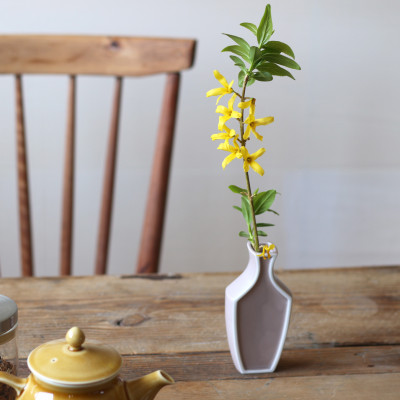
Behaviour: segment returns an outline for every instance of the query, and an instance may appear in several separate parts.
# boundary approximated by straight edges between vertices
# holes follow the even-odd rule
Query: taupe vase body
[[[264,259],[256,254],[248,242],[249,263],[241,275],[226,288],[225,297],[225,313],[227,334],[231,355],[236,368],[240,373],[252,373],[273,372],[277,366],[283,347],[289,323],[292,301],[292,297],[288,288],[274,276],[273,266],[278,253],[276,248],[270,252],[271,257]]]

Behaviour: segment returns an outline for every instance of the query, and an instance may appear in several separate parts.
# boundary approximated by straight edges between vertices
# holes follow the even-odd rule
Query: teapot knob
[[[77,351],[82,350],[82,344],[83,344],[85,340],[85,336],[83,331],[78,327],[74,327],[70,329],[69,329],[66,335],[66,340],[69,346],[68,349],[71,351]]]

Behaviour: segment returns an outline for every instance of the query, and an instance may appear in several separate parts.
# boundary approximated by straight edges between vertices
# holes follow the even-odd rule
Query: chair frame
[[[179,39],[111,36],[21,35],[1,35],[0,40],[0,74],[15,74],[16,90],[16,126],[21,265],[23,276],[33,276],[34,272],[29,193],[29,182],[23,100],[22,74],[62,74],[70,76],[64,166],[60,266],[60,275],[71,275],[72,253],[74,169],[76,89],[76,75],[111,75],[116,77],[111,121],[106,158],[95,267],[95,274],[106,274],[112,209],[114,180],[117,152],[120,107],[123,77],[141,76],[165,73],[167,77],[160,120],[159,124],[139,253],[136,269],[136,273],[154,273],[158,270],[173,141],[181,71],[193,65],[196,41],[192,39]]]

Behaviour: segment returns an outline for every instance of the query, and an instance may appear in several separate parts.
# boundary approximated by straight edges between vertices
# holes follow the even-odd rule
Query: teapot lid
[[[65,387],[83,388],[106,382],[117,376],[121,367],[122,361],[121,357],[117,351],[110,346],[94,343],[85,343],[85,336],[82,330],[77,327],[73,327],[68,331],[64,340],[58,340],[49,342],[39,346],[31,352],[28,358],[28,365],[33,375],[41,381],[54,386]]]

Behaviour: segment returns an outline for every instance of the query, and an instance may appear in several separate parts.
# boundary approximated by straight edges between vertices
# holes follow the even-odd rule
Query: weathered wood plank
[[[20,309],[20,337],[24,339],[19,345],[21,357],[26,357],[31,349],[46,341],[63,337],[70,326],[79,325],[84,329],[88,338],[110,343],[122,354],[179,353],[183,352],[228,351],[223,313],[224,301],[224,287],[235,278],[235,274],[195,274],[170,277],[117,277],[109,276],[53,278],[0,279],[0,292],[15,299]],[[281,279],[292,289],[294,296],[294,308],[285,349],[334,347],[354,345],[358,346],[378,344],[399,344],[400,320],[400,305],[398,289],[400,285],[400,268],[366,268],[361,274],[355,270],[310,271],[306,273],[298,271],[280,273]]]
[[[378,347],[364,347],[284,350],[277,369],[274,373],[266,374],[256,374],[242,375],[236,371],[231,359],[229,352],[207,352],[164,354],[143,354],[123,356],[123,365],[120,375],[126,379],[132,379],[146,374],[158,369],[166,370],[178,382],[208,381],[211,376],[213,380],[250,380],[274,378],[338,375],[352,375],[394,373],[400,373],[400,346],[380,346]],[[20,359],[20,375],[26,377],[29,373],[25,359]]]
[[[129,378],[143,375],[157,369],[162,369],[168,372],[177,381],[207,381],[211,377],[216,380],[251,379],[262,379],[282,377],[294,377],[328,375],[346,375],[367,374],[400,373],[400,346],[381,346],[377,347],[330,348],[318,349],[292,349],[284,350],[277,369],[273,374],[258,374],[242,375],[236,371],[231,359],[229,352],[180,353],[176,354],[164,354],[125,356],[123,365],[122,376]]]
[[[163,388],[157,396],[158,400],[174,399],[175,400],[202,399],[257,400],[263,399],[274,400],[322,400],[326,399],[355,400],[398,400],[400,389],[400,374],[378,374],[369,376],[366,380],[364,375],[352,375],[282,378],[276,379],[270,378],[262,380],[232,380],[226,381],[210,380],[206,382],[179,382],[174,385]]]
[[[319,400],[327,398],[331,399],[350,400],[356,399],[365,400],[399,400],[400,373],[369,375],[367,379],[362,375],[333,375],[292,377],[268,376],[256,378],[251,375],[242,376],[230,379],[220,379],[209,373],[206,379],[196,379],[192,381],[184,381],[176,378],[171,371],[167,370],[173,376],[176,381],[175,385],[165,388],[158,394],[157,399],[164,399],[219,399],[257,399],[280,400],[284,399],[297,400]],[[22,367],[21,376],[27,376],[28,372],[25,362]],[[131,379],[132,374],[125,374],[125,378]],[[142,376],[138,370],[134,377]],[[151,372],[155,369],[147,368],[146,370]]]
[[[0,73],[7,73],[22,74],[27,73],[80,75],[85,74],[102,74],[120,76],[137,76],[155,74],[162,72],[174,72],[189,68],[193,64],[195,41],[191,39],[143,38],[108,36],[69,36],[61,35],[57,36],[41,35],[0,35]]]
[[[398,289],[400,285],[400,267],[394,267],[372,268],[333,269],[309,271],[291,271],[284,275],[284,279],[293,290],[294,298],[294,306],[286,346],[291,348],[295,347],[356,345],[369,344],[400,344],[400,293]]]

